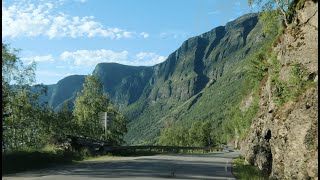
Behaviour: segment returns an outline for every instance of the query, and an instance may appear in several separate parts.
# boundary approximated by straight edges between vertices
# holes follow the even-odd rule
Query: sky
[[[157,1],[143,0],[25,0],[2,0],[2,42],[9,44],[13,48],[20,49],[18,56],[26,66],[32,62],[37,62],[36,77],[37,83],[54,84],[66,76],[77,74],[84,75],[91,74],[97,64],[103,62],[112,62],[136,66],[151,66],[162,62],[186,40],[191,37],[204,33],[235,19],[244,14],[255,12],[255,7],[250,9],[246,0],[163,0]]]

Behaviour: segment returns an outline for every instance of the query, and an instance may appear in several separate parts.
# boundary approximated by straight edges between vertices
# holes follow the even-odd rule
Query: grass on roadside
[[[116,150],[118,151],[111,152],[105,155],[92,156],[88,156],[83,159],[83,160],[88,161],[98,160],[111,159],[121,157],[129,157],[146,156],[151,156],[160,154],[164,154],[164,153],[152,151],[140,150],[133,151],[131,150]]]
[[[268,178],[269,177],[256,167],[255,166],[247,165],[245,163],[244,157],[240,156],[240,157],[234,159],[232,163],[232,172],[237,179],[242,180],[267,180]]]
[[[61,164],[72,163],[74,158],[73,158],[72,154],[60,152],[54,153],[55,152],[35,151],[17,151],[13,152],[2,154],[2,173],[5,174],[21,172],[29,170],[44,168],[59,164]]]
[[[8,174],[21,172],[31,170],[46,168],[62,164],[68,164],[83,160],[86,158],[87,153],[83,151],[77,152],[65,151],[61,149],[49,144],[41,149],[25,149],[17,151],[2,152],[2,174]]]

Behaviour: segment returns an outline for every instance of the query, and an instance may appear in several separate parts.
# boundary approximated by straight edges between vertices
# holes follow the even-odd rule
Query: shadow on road
[[[97,161],[83,162],[76,165],[60,167],[59,168],[21,174],[24,177],[30,177],[61,176],[66,179],[71,176],[83,179],[100,178],[119,178],[123,179],[132,178],[159,178],[190,179],[225,179],[233,177],[231,173],[226,171],[226,163],[222,154],[200,154],[196,155],[192,154],[182,155],[181,154],[164,156],[146,157],[128,160],[104,161]],[[16,173],[15,177],[19,177],[20,175]],[[220,161],[215,161],[218,157]]]

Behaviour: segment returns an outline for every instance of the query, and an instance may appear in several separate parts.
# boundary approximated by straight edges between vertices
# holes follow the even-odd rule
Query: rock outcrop
[[[297,11],[297,14],[292,25],[287,28],[284,33],[279,39],[279,41],[273,49],[277,56],[277,60],[280,65],[278,80],[290,83],[290,76],[294,68],[298,66],[303,73],[300,74],[303,81],[314,85],[305,85],[301,88],[298,96],[294,99],[289,100],[280,105],[275,102],[275,96],[277,90],[273,85],[274,78],[272,70],[269,70],[267,79],[261,88],[259,105],[260,109],[251,126],[249,135],[246,140],[242,143],[241,148],[245,154],[245,158],[249,164],[255,165],[269,174],[271,179],[318,179],[318,86],[316,85],[318,78],[318,2],[306,1],[303,8]],[[289,90],[294,91],[294,87],[289,86]]]

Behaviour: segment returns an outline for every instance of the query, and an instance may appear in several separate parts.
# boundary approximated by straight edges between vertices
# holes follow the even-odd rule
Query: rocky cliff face
[[[276,60],[279,65],[279,69],[269,69],[268,76],[265,80],[261,88],[259,105],[260,109],[257,117],[253,121],[248,138],[243,142],[241,148],[245,154],[245,158],[249,163],[257,166],[270,174],[270,178],[279,179],[318,179],[318,84],[318,2],[306,1],[303,8],[297,11],[297,14],[292,25],[287,28],[272,51],[276,54]],[[279,96],[279,87],[275,82],[287,83],[287,93],[292,93],[296,91],[297,96],[279,104],[277,100]],[[294,72],[300,80],[298,84],[304,86],[301,88],[295,86],[297,81],[293,81],[291,76]],[[278,76],[274,76],[277,72]]]

